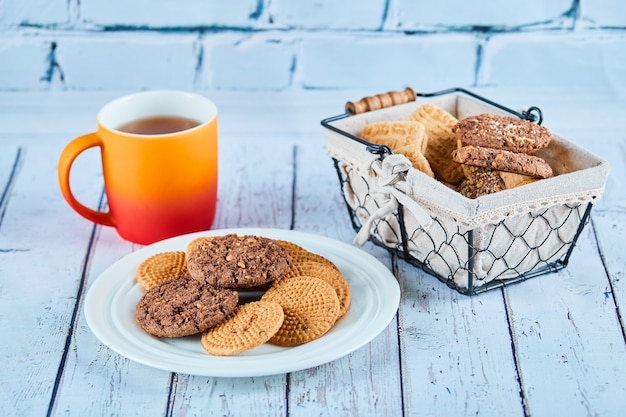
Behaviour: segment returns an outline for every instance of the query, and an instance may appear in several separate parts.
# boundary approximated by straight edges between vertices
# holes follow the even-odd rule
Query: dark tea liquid
[[[137,119],[117,127],[117,130],[124,132],[133,134],[150,135],[167,134],[182,131],[193,128],[201,124],[199,122],[193,119],[177,116],[154,116],[150,117]]]

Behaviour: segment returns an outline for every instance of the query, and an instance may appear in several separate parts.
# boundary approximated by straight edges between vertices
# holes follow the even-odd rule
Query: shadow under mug
[[[121,237],[134,243],[147,244],[178,235],[210,229],[215,215],[218,183],[218,149],[217,108],[213,102],[204,97],[193,93],[173,91],[150,91],[128,95],[106,104],[97,114],[97,131],[76,138],[66,145],[60,156],[58,167],[58,178],[62,194],[68,203],[78,214],[98,224],[115,227]],[[70,172],[74,161],[81,152],[99,146],[108,208],[108,212],[99,211],[86,207],[75,198],[70,187]],[[199,122],[199,126],[171,133],[150,135],[121,132],[118,128],[129,122],[156,116],[171,116],[189,118]]]

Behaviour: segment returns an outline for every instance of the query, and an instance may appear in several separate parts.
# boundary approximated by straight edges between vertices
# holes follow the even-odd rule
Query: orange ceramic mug
[[[218,182],[218,148],[217,109],[214,103],[205,97],[191,93],[174,91],[149,91],[122,97],[105,105],[97,115],[97,131],[76,138],[67,145],[60,156],[58,174],[62,194],[71,207],[86,219],[102,225],[113,226],[124,239],[141,244],[149,244],[172,236],[209,229],[215,216]],[[75,158],[82,152],[91,147],[100,147],[108,213],[86,207],[75,198],[70,187],[70,171]]]

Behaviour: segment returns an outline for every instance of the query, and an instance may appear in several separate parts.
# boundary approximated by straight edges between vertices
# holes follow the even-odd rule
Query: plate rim
[[[121,258],[106,268],[91,284],[87,290],[83,310],[88,327],[100,342],[116,353],[135,362],[162,370],[192,375],[214,377],[248,377],[276,375],[303,370],[334,361],[353,352],[370,342],[386,328],[396,315],[400,301],[400,286],[392,272],[377,258],[354,245],[325,236],[302,231],[274,228],[226,228],[197,232],[166,239],[143,247]],[[352,262],[353,271],[366,276],[370,281],[379,285],[384,284],[384,292],[370,291],[370,295],[377,296],[378,308],[373,321],[367,323],[372,327],[361,336],[347,340],[349,346],[343,348],[338,351],[316,355],[301,354],[297,361],[279,360],[275,366],[250,367],[246,366],[244,370],[230,367],[233,360],[245,364],[260,362],[264,356],[235,356],[224,358],[211,356],[207,353],[212,362],[223,362],[229,369],[219,371],[213,368],[191,369],[189,365],[173,366],[162,364],[136,352],[137,346],[129,350],[124,347],[132,343],[110,333],[113,325],[112,297],[116,296],[120,288],[128,284],[128,275],[112,276],[118,269],[136,264],[152,254],[157,253],[179,242],[190,241],[196,237],[222,235],[234,233],[241,235],[255,235],[291,241],[306,248],[315,250],[311,245],[334,251],[334,253],[321,253],[331,259],[339,260],[337,252],[353,256],[340,259],[345,262],[357,258],[359,262]],[[321,347],[326,335],[319,339],[297,347],[283,348],[273,354],[288,358],[309,351],[317,346]],[[99,293],[96,297],[96,292],[107,288],[106,297]],[[334,335],[331,340],[342,340],[341,336]],[[354,298],[347,313],[353,309]],[[365,267],[373,268],[374,272],[365,270]],[[380,297],[384,293],[385,300]],[[97,317],[103,313],[105,317]]]

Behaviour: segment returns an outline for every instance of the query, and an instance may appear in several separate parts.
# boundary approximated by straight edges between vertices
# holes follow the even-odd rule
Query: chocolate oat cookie
[[[465,144],[529,154],[547,146],[552,138],[548,129],[530,121],[512,117],[487,114],[482,114],[465,118],[458,122],[454,129],[457,137]]]
[[[196,239],[189,244],[186,251],[187,259],[187,268],[192,278],[215,286],[234,289],[254,287],[271,282],[283,276],[289,268],[290,255],[282,246],[272,239],[256,236],[239,236],[234,234]]]
[[[200,333],[226,319],[236,308],[238,301],[238,295],[236,291],[214,287],[200,281],[183,277],[179,277],[159,284],[153,287],[143,295],[136,307],[135,313],[137,322],[147,333],[160,337],[180,337]]]
[[[552,169],[546,161],[538,157],[521,153],[517,153],[503,150],[468,145],[452,151],[452,159],[456,162],[469,165],[491,168],[502,171],[511,172],[541,178],[547,178],[553,175]]]
[[[480,196],[489,194],[504,190],[505,188],[505,182],[498,173],[488,168],[479,167],[474,170],[469,178],[466,178],[460,185],[458,191],[467,198],[476,198]]]

